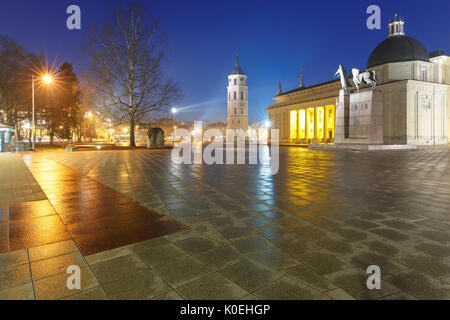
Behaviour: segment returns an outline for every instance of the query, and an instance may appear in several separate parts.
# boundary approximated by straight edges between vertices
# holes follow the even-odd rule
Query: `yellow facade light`
[[[295,109],[294,111],[290,111],[290,140],[291,142],[297,139],[297,112]]]
[[[305,109],[302,109],[298,111],[299,117],[298,124],[299,122],[299,139],[305,139],[306,137],[306,113]]]
[[[315,128],[314,124],[315,116],[315,112],[314,108],[310,108],[308,109],[307,110],[307,129],[308,139],[313,139],[315,136]]]
[[[317,107],[316,110],[316,128],[317,138],[322,139],[324,138],[324,107]]]

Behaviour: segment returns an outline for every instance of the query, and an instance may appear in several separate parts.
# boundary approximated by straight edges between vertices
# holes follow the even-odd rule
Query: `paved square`
[[[283,146],[280,150],[280,172],[273,176],[265,165],[178,165],[170,161],[170,150],[101,151],[70,153],[0,154],[1,174],[0,245],[0,299],[450,299],[450,147],[426,148],[410,151],[366,152],[338,151],[319,151]],[[83,285],[79,291],[66,289],[67,267],[73,264],[80,265]],[[366,268],[377,264],[381,270],[381,290],[368,290]]]

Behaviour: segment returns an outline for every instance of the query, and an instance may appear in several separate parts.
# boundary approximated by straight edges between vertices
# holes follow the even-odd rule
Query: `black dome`
[[[401,35],[395,35],[397,36],[392,36],[386,39],[382,42],[374,49],[369,58],[367,64],[367,68],[370,68],[388,63],[419,60],[429,62],[429,56],[427,51],[423,45],[418,41],[410,37]]]

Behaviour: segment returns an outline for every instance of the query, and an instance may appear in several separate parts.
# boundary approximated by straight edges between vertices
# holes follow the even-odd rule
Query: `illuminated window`
[[[315,135],[314,118],[315,118],[314,113],[314,108],[311,108],[307,109],[307,132],[308,136],[306,136],[310,139],[313,139]]]
[[[305,109],[302,109],[298,111],[299,115],[299,122],[298,120],[299,126],[299,138],[301,139],[305,139],[306,137],[306,120],[305,118],[306,114]]]
[[[317,107],[316,110],[316,122],[317,138],[322,139],[324,138],[324,107]]]
[[[327,106],[326,107],[326,137],[327,139],[331,139],[334,138],[335,126],[335,106],[333,105],[329,105]]]
[[[293,141],[296,139],[297,139],[297,111],[290,111],[290,140]]]

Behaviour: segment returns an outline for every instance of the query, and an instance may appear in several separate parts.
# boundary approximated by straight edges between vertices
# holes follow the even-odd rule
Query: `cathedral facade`
[[[239,56],[236,56],[236,63],[232,73],[228,76],[227,99],[227,115],[227,128],[236,130],[241,129],[247,132],[248,128],[248,97],[247,76],[239,65]]]
[[[394,144],[427,145],[440,145],[449,143],[450,131],[450,57],[439,51],[429,53],[419,41],[405,35],[404,28],[404,21],[397,16],[388,24],[388,37],[376,47],[370,55],[367,62],[366,71],[376,71],[378,85],[375,89],[382,93],[382,118],[383,144],[390,145]],[[268,107],[267,111],[274,128],[280,129],[280,142],[304,144],[333,144],[335,140],[336,104],[341,86],[338,80],[307,87],[301,87],[284,93],[280,92],[273,98],[277,102]],[[372,90],[364,87],[361,91]]]

